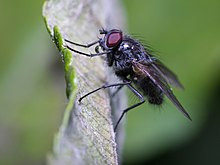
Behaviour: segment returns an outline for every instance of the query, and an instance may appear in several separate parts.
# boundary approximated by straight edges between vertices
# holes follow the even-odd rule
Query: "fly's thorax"
[[[131,38],[126,36],[119,46],[118,51],[122,52],[126,57],[132,60],[140,61],[147,60],[148,58],[147,53],[145,49],[142,44],[135,40]]]
[[[123,40],[117,48],[117,49],[114,50],[113,57],[114,55],[113,69],[114,69],[116,74],[119,75],[119,74],[125,76],[130,75],[132,72],[133,74],[133,69],[132,65],[133,61],[140,61],[138,60],[142,57],[139,56],[143,56],[139,46],[136,42],[129,38],[128,38],[124,40]]]
[[[132,64],[130,60],[128,59],[121,59],[119,60],[115,60],[113,64],[113,70],[115,71],[116,75],[121,76],[119,77],[123,76],[121,77],[127,77],[127,75],[128,75],[132,72],[133,72],[132,68]]]
[[[113,65],[113,70],[115,71],[116,75],[118,75],[120,77],[125,77],[131,73],[132,71],[132,62],[131,58],[129,58],[128,54],[124,52],[118,51],[117,50],[114,54],[114,61],[112,67]]]
[[[123,41],[114,51],[113,54],[114,58],[113,56],[115,62],[114,63],[114,67],[117,69],[121,70],[129,68],[131,68],[131,64],[133,59],[132,54],[132,45],[130,43],[126,42]]]
[[[132,51],[134,47],[135,46],[131,43],[127,41],[122,41],[117,50],[118,54],[120,54],[126,56],[128,58],[132,58]]]

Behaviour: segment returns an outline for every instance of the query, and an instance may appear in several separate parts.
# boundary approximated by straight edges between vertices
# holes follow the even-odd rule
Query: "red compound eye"
[[[107,39],[106,46],[110,48],[117,46],[122,40],[122,32],[111,32],[107,37]]]

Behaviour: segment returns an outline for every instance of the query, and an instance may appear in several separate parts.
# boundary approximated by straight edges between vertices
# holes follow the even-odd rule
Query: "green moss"
[[[63,47],[63,41],[62,36],[57,26],[54,26],[53,31],[54,29],[54,36],[53,38],[55,43],[59,50],[62,54],[62,59],[64,63],[65,78],[66,82],[66,93],[68,100],[70,97],[70,96],[73,92],[76,87],[76,84],[74,82],[75,76],[75,72],[71,62],[72,62],[72,54],[68,49]]]
[[[71,64],[72,59],[73,61],[72,56],[71,52],[66,48],[65,47],[62,51],[64,63],[65,63],[64,69],[65,71],[66,87],[66,93],[68,98],[69,98],[71,94],[72,94],[74,89],[75,89],[76,85],[74,82],[75,76],[75,72],[73,66]]]
[[[57,26],[54,26],[53,30],[54,32],[54,38],[53,38],[55,43],[61,53],[63,48],[63,43],[62,36]]]

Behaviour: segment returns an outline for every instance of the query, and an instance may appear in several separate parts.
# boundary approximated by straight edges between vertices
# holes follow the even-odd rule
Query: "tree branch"
[[[89,43],[97,39],[98,29],[103,28],[122,28],[122,17],[123,15],[116,0],[112,1],[106,0],[49,0],[45,2],[43,9],[43,14],[47,28],[50,34],[62,55],[62,59],[64,63],[65,77],[67,86],[66,90],[69,102],[65,111],[63,122],[57,135],[54,144],[54,152],[49,158],[49,164],[77,164],[75,165],[92,164],[96,165],[103,164],[118,164],[118,156],[121,151],[116,152],[116,144],[111,115],[113,117],[113,121],[117,120],[119,112],[113,113],[111,111],[111,107],[119,111],[123,107],[125,107],[126,102],[123,91],[118,94],[115,98],[110,100],[108,91],[102,90],[91,95],[83,100],[81,104],[78,103],[78,99],[83,95],[101,86],[108,81],[116,82],[115,78],[105,66],[105,63],[102,58],[98,57],[90,58],[71,52],[64,47],[63,38],[76,42],[84,44]],[[120,143],[122,144],[123,138],[123,131],[119,131],[117,139],[122,139]],[[93,51],[93,49],[88,50],[80,48],[76,50],[82,50],[85,52]],[[117,102],[120,98],[121,102]],[[118,148],[122,148],[120,144]]]

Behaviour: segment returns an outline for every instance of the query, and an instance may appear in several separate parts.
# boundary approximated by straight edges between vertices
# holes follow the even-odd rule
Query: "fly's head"
[[[109,30],[111,31],[107,31],[103,29],[101,31],[100,29],[100,34],[105,36],[99,40],[101,41],[99,42],[101,47],[102,47],[103,50],[107,51],[116,49],[120,44],[122,42],[123,36],[122,31],[115,29]]]
[[[109,31],[102,29],[100,31],[101,36],[102,34],[103,36],[103,37],[99,39],[99,45],[95,47],[95,49],[96,53],[100,53],[100,47],[104,52],[108,52],[107,55],[107,60],[108,66],[112,66],[115,60],[115,53],[117,50],[123,39],[123,36],[122,31],[115,29],[109,30]]]

